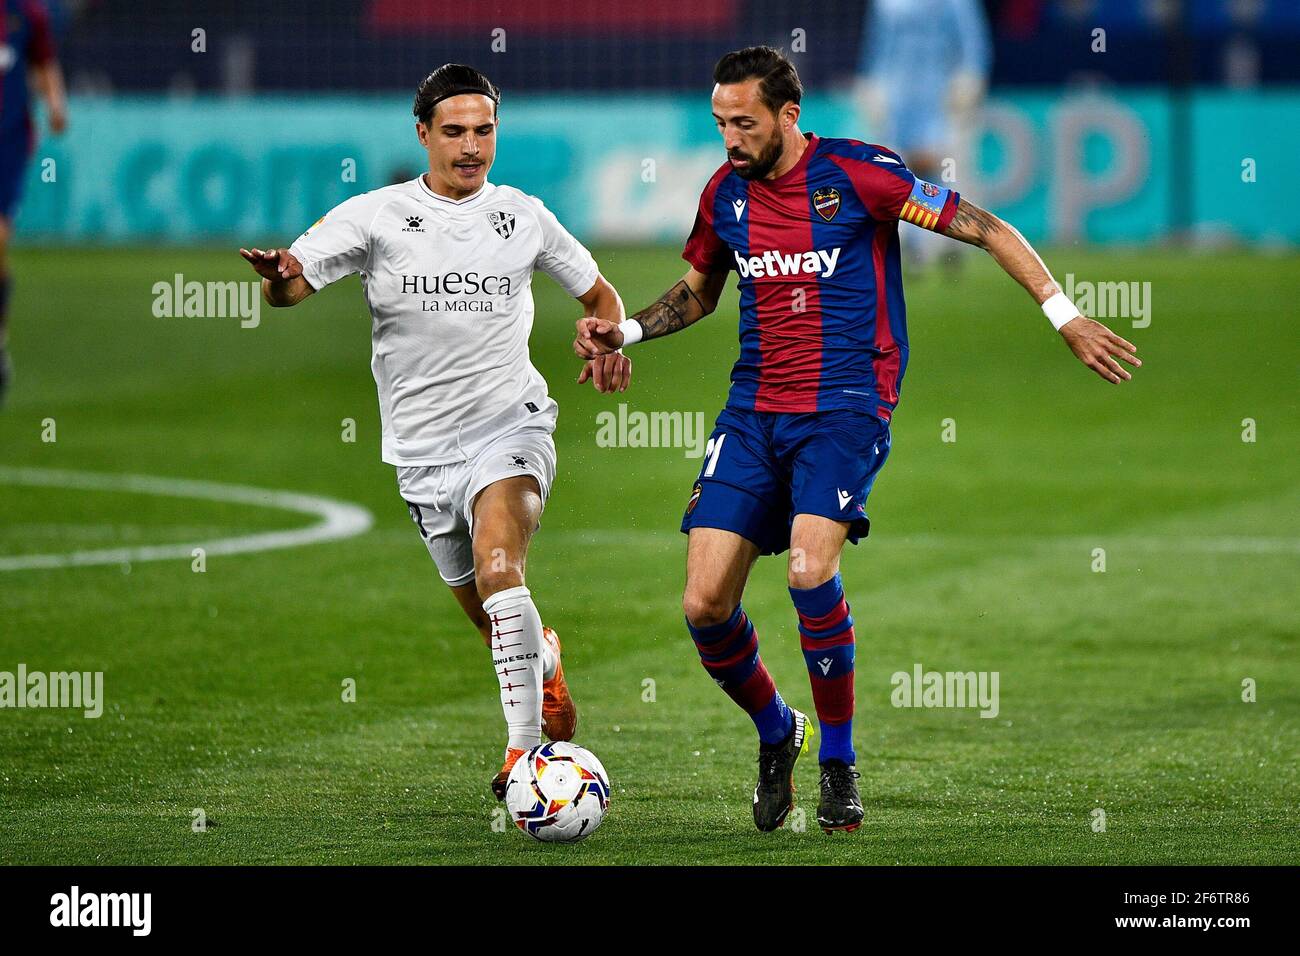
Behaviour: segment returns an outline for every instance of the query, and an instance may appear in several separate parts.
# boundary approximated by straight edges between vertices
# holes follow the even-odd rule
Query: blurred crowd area
[[[463,0],[450,4],[415,0],[223,1],[45,0],[72,96],[68,136],[50,136],[47,122],[28,170],[18,235],[30,242],[204,242],[233,237],[293,235],[350,195],[418,174],[423,164],[411,114],[411,93],[422,76],[446,61],[467,62],[485,71],[503,90],[503,134],[492,176],[545,199],[571,230],[588,241],[676,242],[689,226],[700,189],[723,158],[708,103],[713,63],[725,51],[764,42],[787,49],[804,80],[803,129],[890,145],[921,176],[959,189],[1014,221],[1029,238],[1131,244],[1171,240],[1293,247],[1300,243],[1300,207],[1279,200],[1300,149],[1300,0],[646,0]]]
[[[804,82],[828,88],[844,86],[868,70],[883,33],[905,22],[917,40],[909,52],[919,60],[945,55],[937,41],[926,45],[927,33],[942,35],[946,18],[962,17],[987,34],[988,83],[995,87],[1184,84],[1246,89],[1262,85],[1300,83],[1300,0],[816,0],[656,0],[626,4],[609,0],[463,0],[452,4],[413,0],[318,0],[314,2],[155,0],[44,0],[52,12],[72,92],[344,92],[406,89],[433,65],[481,51],[476,61],[506,89],[538,91],[683,90],[699,88],[719,54],[742,43],[766,42],[799,52]],[[195,56],[192,35],[203,29],[205,56]],[[1097,48],[1096,30],[1104,30],[1104,55]]]

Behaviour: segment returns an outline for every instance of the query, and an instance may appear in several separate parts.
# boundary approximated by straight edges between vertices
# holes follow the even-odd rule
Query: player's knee
[[[722,623],[728,620],[735,609],[735,602],[723,595],[699,589],[688,588],[683,595],[683,610],[689,623],[696,627],[705,627]]]
[[[475,581],[480,600],[487,600],[490,596],[499,592],[524,585],[524,575],[522,565],[518,563],[509,561],[498,563],[490,561],[476,568]]]
[[[803,590],[811,589],[819,586],[833,577],[836,569],[833,562],[820,559],[806,553],[791,558],[788,570],[788,583],[791,588]]]

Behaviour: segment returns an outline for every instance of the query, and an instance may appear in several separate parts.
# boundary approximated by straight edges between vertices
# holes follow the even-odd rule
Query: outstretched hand
[[[1131,373],[1120,365],[1118,359],[1136,368],[1141,367],[1142,363],[1135,355],[1136,346],[1119,336],[1102,323],[1084,316],[1079,316],[1062,326],[1060,333],[1077,358],[1107,381],[1115,384],[1132,379]]]
[[[240,248],[240,254],[262,278],[274,281],[283,281],[292,279],[302,275],[302,265],[288,249],[275,249],[265,250]]]

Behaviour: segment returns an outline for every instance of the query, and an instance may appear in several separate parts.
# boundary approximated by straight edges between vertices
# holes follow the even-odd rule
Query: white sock
[[[528,749],[541,743],[541,719],[543,656],[545,648],[540,617],[527,588],[521,586],[497,592],[484,601],[482,605],[492,624],[491,648],[494,666],[500,686],[502,707],[509,733],[508,748]]]

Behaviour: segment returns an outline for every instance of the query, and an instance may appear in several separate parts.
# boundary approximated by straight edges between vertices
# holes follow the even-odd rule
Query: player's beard
[[[772,137],[755,157],[737,150],[728,152],[729,160],[740,159],[749,161],[749,165],[744,168],[733,167],[734,173],[746,180],[762,179],[767,176],[780,160],[784,146],[784,139],[778,126],[774,131]]]

